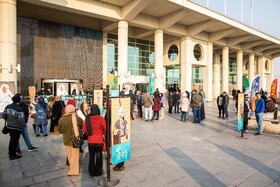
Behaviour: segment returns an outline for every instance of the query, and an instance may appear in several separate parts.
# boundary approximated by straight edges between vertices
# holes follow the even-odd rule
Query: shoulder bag
[[[7,127],[7,123],[6,125],[7,121],[5,119],[5,124],[2,130],[3,135],[4,134],[8,134],[9,130]]]

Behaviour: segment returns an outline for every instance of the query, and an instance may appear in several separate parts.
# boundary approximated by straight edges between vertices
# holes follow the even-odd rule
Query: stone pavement
[[[217,118],[217,108],[214,102],[209,102],[206,108],[206,119],[200,124],[195,124],[191,122],[192,114],[188,122],[181,122],[178,115],[169,115],[165,112],[165,119],[146,124],[142,119],[137,119],[133,121],[131,129],[131,160],[125,163],[125,169],[122,173],[111,170],[111,179],[120,179],[118,186],[149,187],[162,186],[216,186],[252,186],[256,187],[269,186],[280,186],[280,136],[266,133],[261,136],[255,136],[254,131],[250,131],[249,134],[245,134],[246,139],[242,139],[238,138],[240,133],[236,131],[236,117],[234,105],[230,103],[230,115],[229,120],[224,120]],[[81,172],[80,176],[67,177],[68,166],[65,165],[66,155],[65,149],[62,142],[62,135],[57,136],[51,135],[47,137],[40,137],[36,138],[29,123],[29,135],[34,145],[39,147],[37,152],[28,152],[25,144],[21,137],[20,141],[23,158],[16,160],[9,160],[7,147],[8,147],[9,135],[0,134],[0,186],[40,186],[44,187],[49,186],[75,186],[79,187],[96,186],[99,180],[104,180],[104,177],[90,177],[87,170],[88,158],[88,152],[85,144],[85,154],[80,154],[81,160]],[[3,125],[3,120],[1,120],[1,129]]]

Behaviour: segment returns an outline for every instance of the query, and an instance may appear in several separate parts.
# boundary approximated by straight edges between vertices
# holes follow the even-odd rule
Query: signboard
[[[154,78],[155,77],[151,76],[149,78],[149,92],[152,97],[154,93]]]
[[[112,98],[111,101],[111,122],[112,122],[111,126],[112,154],[112,163],[115,164],[126,161],[126,160],[130,160],[130,98]]]
[[[238,119],[237,130],[239,131],[243,130],[243,126],[244,114],[244,93],[239,93],[238,96]]]
[[[35,86],[29,86],[28,89],[29,89],[30,103],[30,104],[34,102],[35,97],[36,93],[36,89]]]

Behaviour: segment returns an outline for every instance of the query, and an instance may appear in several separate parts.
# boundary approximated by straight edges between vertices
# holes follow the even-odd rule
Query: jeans
[[[144,108],[145,116],[145,120],[152,120],[153,114],[153,112],[152,107],[148,107],[150,108]]]
[[[258,130],[259,134],[262,134],[263,129],[262,125],[264,113],[255,113],[256,119],[258,126]]]
[[[223,107],[224,106],[218,106],[219,113],[219,117],[222,117]]]
[[[26,125],[22,132],[22,136],[28,148],[29,149],[33,147],[33,146],[30,141],[30,139],[28,133],[28,129]],[[19,142],[16,149],[18,152],[20,149],[20,147]]]
[[[223,107],[223,116],[221,117],[225,118],[223,117],[228,118],[228,106],[226,103]]]
[[[47,134],[47,124],[43,125],[44,136],[45,135]],[[40,125],[36,125],[36,135],[40,134],[39,133]]]
[[[186,121],[188,118],[188,112],[186,112],[182,111],[181,114],[181,121]]]
[[[200,107],[194,107],[193,109],[194,115],[193,119],[194,117],[194,123],[200,123],[201,119],[201,112]]]

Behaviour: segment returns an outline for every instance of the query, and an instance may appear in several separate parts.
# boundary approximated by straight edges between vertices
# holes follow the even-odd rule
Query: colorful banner
[[[275,98],[277,102],[278,100],[277,92],[278,88],[278,78],[274,79],[271,85],[271,89],[270,96]]]
[[[245,89],[245,90],[249,90],[250,84],[248,78],[247,79],[244,75],[243,80],[243,85]]]
[[[126,98],[112,98],[111,101],[111,122],[112,122],[111,127],[112,153],[112,163],[115,164],[125,161],[130,159],[130,98],[128,97]]]
[[[252,97],[257,93],[255,92],[259,92],[260,90],[260,76],[256,76],[258,77],[255,77],[252,83],[251,88],[251,92],[250,101],[252,101]]]
[[[154,78],[155,77],[151,76],[149,78],[149,92],[152,97],[154,93]]]
[[[239,131],[243,130],[243,126],[244,112],[244,93],[239,93],[238,96],[238,115],[237,130]]]
[[[111,85],[110,86],[110,90],[111,89],[115,90],[118,89],[118,76],[116,76],[113,74],[108,74],[107,77],[107,84]]]

